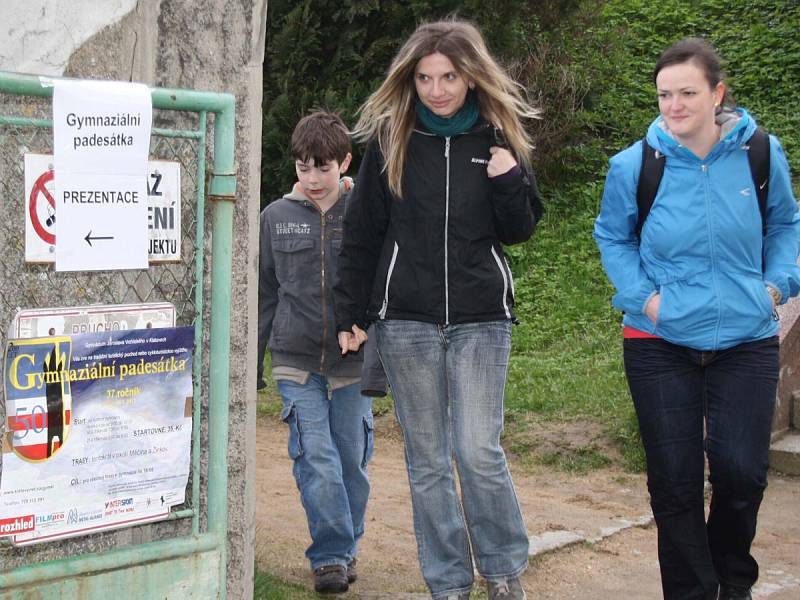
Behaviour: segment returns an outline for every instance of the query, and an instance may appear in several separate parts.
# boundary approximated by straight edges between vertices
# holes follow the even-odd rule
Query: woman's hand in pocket
[[[660,306],[660,294],[656,292],[649,300],[645,308],[645,313],[651,321],[655,324],[658,318]]]

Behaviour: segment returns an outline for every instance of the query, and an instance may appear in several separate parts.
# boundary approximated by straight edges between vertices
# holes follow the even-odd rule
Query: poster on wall
[[[4,360],[6,434],[2,440],[3,461],[0,476],[0,537],[10,536],[13,544],[29,544],[166,519],[172,506],[183,504],[189,474],[192,421],[192,379],[193,327],[158,328],[8,340]]]

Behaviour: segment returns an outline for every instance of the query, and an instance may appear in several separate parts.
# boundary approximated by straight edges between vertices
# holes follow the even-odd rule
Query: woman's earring
[[[468,86],[470,90],[474,90],[475,89],[475,85],[474,82],[470,82],[468,85]]]

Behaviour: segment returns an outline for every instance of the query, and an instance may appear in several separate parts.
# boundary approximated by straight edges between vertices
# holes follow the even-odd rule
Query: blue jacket
[[[659,117],[648,127],[647,142],[666,157],[665,170],[658,193],[638,239],[635,232],[637,217],[636,193],[641,164],[641,140],[615,156],[610,161],[600,213],[595,223],[594,237],[599,246],[604,267],[616,290],[612,305],[625,313],[623,324],[654,334],[670,342],[701,350],[717,350],[775,335],[779,324],[773,319],[771,298],[765,286],[773,286],[782,293],[782,303],[800,291],[800,269],[797,264],[800,215],[792,191],[788,163],[778,139],[770,135],[770,174],[766,216],[767,233],[763,240],[765,261],[762,273],[762,223],[745,146],[757,125],[744,109],[724,113],[723,136],[703,161],[679,143],[667,131]],[[660,311],[655,325],[643,312],[648,301],[657,291],[660,295]]]

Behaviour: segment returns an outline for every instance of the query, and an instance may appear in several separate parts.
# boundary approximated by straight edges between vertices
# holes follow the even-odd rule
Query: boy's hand
[[[487,171],[488,177],[492,178],[510,171],[517,163],[512,154],[507,149],[496,146],[492,146],[489,150],[491,155],[491,158],[487,166]]]
[[[338,333],[338,339],[342,356],[346,355],[349,352],[357,352],[362,344],[367,341],[368,337],[365,331],[356,325],[352,325],[352,332],[343,331]]]

